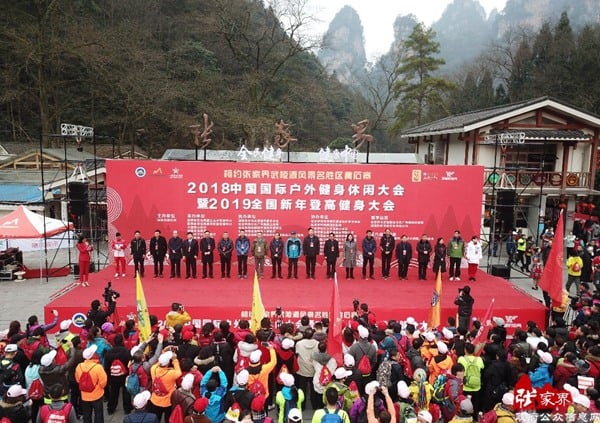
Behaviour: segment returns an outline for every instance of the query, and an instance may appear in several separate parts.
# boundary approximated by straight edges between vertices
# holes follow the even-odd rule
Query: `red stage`
[[[253,280],[222,279],[155,279],[147,276],[142,280],[149,311],[163,319],[173,302],[181,302],[195,319],[194,323],[198,326],[209,320],[230,320],[249,319],[251,307]],[[411,268],[408,281],[400,281],[396,277],[386,281],[380,278],[380,268],[376,269],[377,280],[360,280],[361,268],[355,268],[355,280],[347,280],[343,277],[338,278],[342,310],[349,319],[354,297],[367,303],[379,319],[404,319],[410,315],[424,324],[427,320],[435,278],[430,273],[428,281],[416,281],[416,269]],[[479,271],[476,282],[468,283],[465,276],[461,282],[444,281],[442,296],[442,321],[457,311],[453,303],[459,287],[469,284],[475,301],[473,317],[483,318],[494,297],[493,315],[503,317],[510,333],[517,328],[525,327],[528,320],[533,320],[545,328],[545,309],[543,305],[513,287],[507,280]],[[296,321],[306,313],[315,321],[328,316],[331,302],[332,282],[324,278],[325,270],[320,264],[317,268],[317,280],[305,280],[303,267],[299,268],[299,280],[270,280],[271,267],[265,269],[266,278],[260,281],[263,302],[268,312],[273,314],[277,305],[282,307],[284,320]],[[100,299],[107,282],[112,280],[114,289],[120,293],[117,310],[121,319],[126,319],[129,313],[136,313],[134,270],[130,266],[127,278],[112,279],[115,270],[111,266],[98,273],[91,273],[89,288],[77,287],[45,306],[46,321],[51,321],[51,309],[58,309],[61,319],[71,318],[78,326],[82,324],[92,299]],[[152,275],[152,266],[146,265],[146,275]],[[220,265],[215,264],[215,275],[220,276]],[[345,275],[344,268],[338,268],[339,274]],[[233,263],[232,270],[237,269],[237,263]],[[284,264],[284,278],[288,272]],[[249,272],[253,269],[250,263]]]

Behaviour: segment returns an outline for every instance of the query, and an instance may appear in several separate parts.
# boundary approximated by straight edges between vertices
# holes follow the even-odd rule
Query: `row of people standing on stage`
[[[227,231],[217,243],[207,229],[201,239],[197,240],[192,232],[188,232],[185,239],[179,237],[178,231],[173,231],[172,236],[168,241],[157,229],[146,248],[146,242],[137,230],[129,246],[134,261],[135,271],[144,276],[144,259],[147,252],[154,258],[154,278],[163,278],[164,261],[168,254],[171,278],[181,278],[181,260],[185,258],[185,275],[186,279],[197,278],[197,259],[202,260],[202,278],[214,278],[213,265],[217,254],[221,264],[221,278],[230,278],[232,257],[236,254],[238,279],[248,279],[248,256],[254,256],[255,269],[259,277],[264,277],[265,258],[269,255],[272,265],[271,278],[283,279],[282,264],[284,256],[288,262],[287,279],[298,278],[298,260],[304,255],[306,262],[306,279],[315,279],[317,257],[321,254],[325,256],[327,278],[333,279],[340,256],[346,279],[354,279],[354,272],[360,253],[362,257],[362,279],[375,279],[375,257],[381,256],[381,277],[389,280],[393,261],[397,263],[399,279],[407,279],[409,266],[413,257],[413,245],[406,235],[402,235],[397,243],[390,229],[386,229],[379,241],[375,239],[371,230],[367,230],[359,246],[354,234],[349,233],[341,244],[332,231],[321,249],[321,241],[312,228],[308,228],[306,236],[301,240],[295,231],[291,231],[289,238],[285,242],[277,231],[269,242],[260,231],[252,242],[242,228],[234,241]],[[418,268],[418,280],[426,280],[430,262],[433,257],[432,271],[446,273],[448,261],[450,280],[461,280],[461,260],[467,259],[469,280],[475,280],[476,271],[482,256],[482,247],[477,236],[473,236],[468,243],[463,240],[457,229],[448,243],[440,236],[433,246],[429,237],[425,233],[414,247]],[[115,258],[116,276],[125,276],[125,256],[126,244],[118,232],[111,246]]]

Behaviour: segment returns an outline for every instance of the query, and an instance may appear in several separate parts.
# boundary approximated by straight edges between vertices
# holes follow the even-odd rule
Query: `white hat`
[[[417,324],[416,320],[412,317],[408,317],[406,320],[406,324],[408,325],[417,326]]]
[[[290,387],[294,385],[295,380],[293,375],[289,373],[286,372],[282,372],[279,376],[284,386]]]
[[[133,404],[136,409],[141,409],[145,407],[151,396],[151,392],[147,390],[145,390],[135,395],[135,396],[133,400]]]
[[[244,369],[238,373],[236,377],[236,381],[238,385],[242,386],[247,384],[249,379],[249,374],[248,370]]]
[[[468,397],[461,401],[459,406],[460,410],[461,410],[467,414],[473,414],[474,410],[473,405],[471,399]]]
[[[60,330],[64,331],[68,330],[72,322],[72,320],[68,319],[60,322]]]
[[[159,357],[158,361],[160,366],[164,367],[168,365],[173,357],[173,355],[172,351],[167,351],[169,352],[162,353]]]
[[[82,354],[84,359],[88,360],[92,358],[96,352],[97,350],[97,346],[96,344],[92,344],[92,345],[88,347],[84,350]]]
[[[187,373],[183,378],[181,382],[181,387],[185,390],[191,390],[193,387],[194,379],[194,375],[190,373]]]
[[[0,331],[0,340],[6,340],[9,330],[7,327],[7,329]]]
[[[410,396],[410,391],[405,381],[402,380],[398,382],[397,387],[398,396],[401,398],[406,399]]]
[[[358,333],[360,338],[368,338],[369,334],[369,330],[363,326],[359,324],[358,329]]]
[[[428,423],[432,423],[433,418],[430,412],[426,410],[422,410],[418,412],[417,418],[419,419],[419,418],[423,420]]]
[[[351,374],[352,376],[352,371],[348,370],[343,367],[340,367],[336,369],[334,373],[334,377],[338,380],[340,380],[350,376]]]
[[[349,367],[353,367],[355,364],[355,360],[353,356],[349,354],[345,354],[343,359],[344,363],[344,366]]]
[[[413,337],[415,337],[415,338],[421,335],[419,334],[422,333],[418,330],[415,330],[413,333]]]
[[[250,354],[250,362],[253,363],[258,363],[261,359],[262,355],[262,351],[258,349],[257,349]]]
[[[134,356],[136,352],[140,350],[140,346],[139,345],[135,345],[137,346],[132,347],[130,351],[130,355],[133,357]]]
[[[497,317],[493,317],[492,320],[497,326],[503,327],[505,324],[505,322],[503,318],[499,317],[495,316]]]
[[[502,398],[502,404],[506,405],[507,406],[512,406],[514,403],[514,395],[512,392],[508,392],[504,394]]]
[[[19,347],[15,344],[7,344],[4,349],[5,353],[12,353],[17,352],[18,348]]]
[[[442,354],[447,354],[448,352],[448,347],[444,342],[440,341],[438,341],[437,344],[437,348],[439,353]]]
[[[57,354],[57,350],[52,350],[42,356],[40,360],[40,364],[45,367],[50,366],[52,363]]]
[[[294,340],[293,340],[289,338],[284,338],[281,344],[281,345],[283,349],[289,349],[293,348],[295,344]]]
[[[589,408],[591,404],[591,403],[590,399],[586,396],[582,394],[576,394],[578,395],[574,395],[572,399],[573,403],[575,403],[584,406],[585,408]]]
[[[446,328],[443,328],[442,331],[443,336],[448,340],[450,340],[454,338],[454,334],[453,333],[450,329]]]
[[[541,351],[543,350],[538,350],[537,353],[541,361],[546,364],[550,364],[553,362],[553,358],[551,354],[547,352]]]
[[[6,394],[8,397],[12,398],[16,398],[27,394],[27,390],[17,384],[13,385],[11,385]]]
[[[365,387],[365,393],[368,395],[374,395],[379,387],[379,382],[375,381],[371,381],[373,382],[369,382]]]
[[[289,410],[288,415],[288,419],[294,422],[298,422],[302,421],[302,415],[301,411],[297,408],[293,408]]]
[[[435,334],[432,332],[426,332],[424,336],[425,336],[425,339],[429,342],[431,342],[435,340]]]

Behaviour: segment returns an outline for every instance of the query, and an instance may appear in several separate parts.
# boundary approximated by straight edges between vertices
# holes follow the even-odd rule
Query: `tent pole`
[[[43,151],[43,136],[40,131],[39,145],[40,149],[40,160],[41,182],[42,193],[43,215],[43,226],[44,248],[45,263],[46,277],[46,283],[49,283],[48,274],[47,244],[46,223],[46,194],[44,176]],[[40,252],[40,283],[44,282],[43,281],[42,268],[41,251]]]
[[[92,136],[94,161],[94,197],[95,207],[93,216],[93,222],[94,230],[96,233],[96,249],[97,265],[95,269],[97,273],[100,269],[100,235],[102,232],[99,227],[98,222],[98,214],[99,210],[98,201],[98,183],[97,162],[97,158],[96,139],[95,132]],[[90,211],[91,213],[91,206]]]

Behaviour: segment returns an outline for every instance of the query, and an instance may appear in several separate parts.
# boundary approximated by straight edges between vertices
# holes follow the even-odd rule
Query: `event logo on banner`
[[[353,232],[361,239],[367,229],[372,229],[377,238],[389,227],[396,236],[405,234],[415,241],[424,233],[432,237],[449,237],[455,229],[460,229],[465,239],[479,232],[481,221],[483,166],[398,165],[388,164],[343,164],[196,162],[107,160],[107,180],[109,232],[111,237],[117,231],[128,235],[139,229],[146,238],[151,237],[155,229],[159,229],[168,237],[173,229],[183,233],[191,230],[196,236],[209,229],[218,240],[225,230],[234,238],[242,227],[250,237],[261,231],[269,238],[278,230],[285,239],[293,230],[302,236],[312,226],[317,235],[325,239],[329,232],[334,232],[340,241]]]

